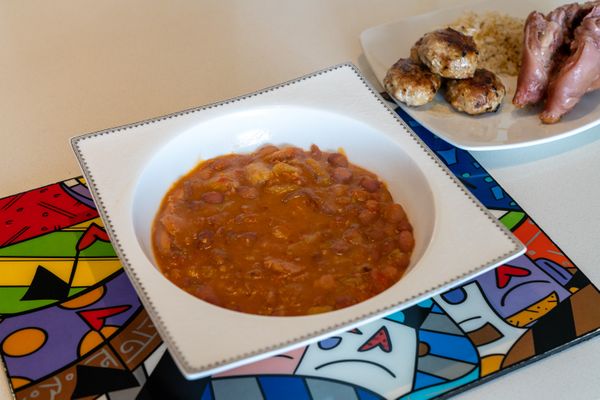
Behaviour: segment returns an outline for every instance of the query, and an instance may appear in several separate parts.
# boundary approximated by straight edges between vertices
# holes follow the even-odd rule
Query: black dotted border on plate
[[[159,117],[75,137],[71,139],[71,145],[81,166],[94,198],[98,206],[98,211],[106,225],[107,231],[126,272],[135,286],[147,311],[151,316],[163,339],[174,353],[178,360],[187,371],[196,374],[257,355],[273,351],[294,344],[307,341],[311,339],[385,312],[398,306],[403,303],[414,300],[498,263],[515,254],[521,249],[522,245],[505,226],[500,223],[464,186],[399,116],[363,76],[354,64],[349,62],[340,64],[255,92],[223,101],[174,113]],[[96,189],[95,180],[83,156],[78,144],[82,141],[108,134],[125,131],[142,126],[238,102],[270,92],[313,78],[335,71],[340,69],[350,69],[363,84],[371,94],[406,131],[411,137],[436,165],[442,169],[468,199],[480,209],[515,245],[514,249],[475,268],[427,290],[384,307],[320,330],[316,331],[266,347],[258,349],[216,362],[197,366],[193,365],[186,357],[185,353],[180,349],[165,323],[155,310],[153,303],[145,289],[139,282],[137,275],[130,267],[130,263],[114,230],[113,225],[100,194]]]

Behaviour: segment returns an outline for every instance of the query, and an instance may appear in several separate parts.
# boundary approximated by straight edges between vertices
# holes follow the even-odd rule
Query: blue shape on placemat
[[[386,319],[394,321],[400,323],[404,323],[405,319],[405,314],[402,312],[404,311],[399,311],[385,317]]]
[[[283,399],[304,400],[311,400],[307,390],[306,385],[302,377],[290,376],[259,376],[258,380],[265,398],[265,400],[279,400]]]
[[[443,300],[453,305],[462,303],[467,298],[465,290],[461,287],[457,287],[441,294],[441,296]]]
[[[399,400],[422,400],[431,399],[436,397],[451,390],[467,384],[473,381],[476,381],[479,377],[479,367],[472,371],[472,372],[465,376],[456,380],[448,382],[447,383],[425,388],[417,391],[414,391],[398,399]]]
[[[204,391],[201,396],[200,400],[213,400],[213,397],[210,382],[205,386],[205,387]]]
[[[431,307],[431,312],[439,314],[444,314],[444,312],[435,302],[432,308]]]
[[[486,207],[490,209],[513,211],[523,211],[498,185],[492,177],[481,166],[468,151],[456,147],[446,142],[432,133],[421,125],[400,108],[396,108],[397,114],[401,117],[450,170],[481,203]]]
[[[332,336],[334,337],[327,338],[318,342],[318,347],[322,349],[323,350],[329,350],[334,348],[338,346],[342,340],[341,338],[337,336]]]
[[[491,190],[493,195],[496,200],[500,200],[504,198],[503,190],[498,186],[495,186],[491,188]]]
[[[431,299],[427,299],[422,301],[417,304],[419,307],[426,308],[431,308],[433,304],[433,300]]]
[[[447,382],[447,380],[428,374],[421,372],[416,372],[415,377],[415,381],[413,390],[417,390],[426,387]]]
[[[360,400],[383,400],[383,397],[380,396],[372,392],[359,388],[355,389],[357,395]]]
[[[452,165],[456,163],[457,162],[456,155],[456,150],[457,149],[453,148],[448,150],[438,151],[437,153],[444,161],[447,165]]]

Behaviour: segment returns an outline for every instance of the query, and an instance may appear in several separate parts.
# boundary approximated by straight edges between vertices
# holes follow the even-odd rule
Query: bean
[[[280,149],[276,146],[272,145],[265,145],[255,152],[256,158],[261,158],[267,155],[279,150]]]
[[[327,160],[332,166],[337,167],[347,167],[348,165],[348,161],[346,157],[342,154],[338,153],[332,153],[328,156]]]
[[[292,147],[287,147],[280,150],[274,152],[265,157],[265,160],[269,162],[282,161],[291,159],[299,156],[303,154],[303,152],[301,149]]]
[[[406,220],[406,214],[401,205],[397,204],[392,204],[387,207],[386,208],[385,214],[385,218],[392,222],[399,222],[403,220]]]
[[[378,217],[378,215],[376,212],[366,209],[360,212],[358,216],[359,221],[364,225],[368,225],[376,221]]]
[[[381,228],[381,226],[376,226],[366,231],[366,234],[369,239],[374,240],[379,240],[383,239],[386,235],[385,234]]]
[[[411,225],[407,219],[404,219],[398,223],[397,228],[400,231],[406,230],[412,232],[413,229]]]
[[[214,171],[211,169],[207,167],[206,167],[198,171],[197,175],[196,175],[199,179],[203,180],[207,180],[211,178],[213,174]]]
[[[414,248],[414,244],[415,244],[414,238],[411,232],[407,230],[403,230],[405,231],[400,232],[398,239],[399,245],[401,250],[405,252],[410,252]]]
[[[310,147],[310,152],[312,157],[318,160],[321,158],[322,154],[321,150],[320,149],[317,145],[313,144]]]
[[[343,167],[336,167],[333,171],[332,176],[333,180],[338,183],[347,183],[351,181],[353,174],[351,170],[347,168]]]
[[[215,171],[221,171],[226,169],[231,166],[232,166],[235,161],[234,157],[229,156],[231,157],[224,157],[215,159],[215,160],[210,163],[209,168]]]
[[[361,232],[356,228],[349,228],[344,232],[343,237],[345,240],[351,244],[355,245],[359,245],[363,242],[363,238]]]
[[[371,193],[376,192],[380,187],[380,182],[370,177],[366,176],[361,179],[360,184],[364,189]]]
[[[377,212],[379,209],[379,203],[375,200],[367,200],[365,203],[365,207],[370,210],[373,211]]]
[[[360,202],[364,202],[368,200],[369,194],[369,193],[363,190],[357,189],[353,189],[351,193],[352,198],[356,201]]]
[[[389,262],[400,269],[405,270],[408,266],[410,261],[410,257],[409,253],[405,253],[398,249],[393,250],[388,256],[388,258]]]
[[[396,228],[393,224],[387,223],[383,226],[383,230],[387,237],[388,236],[393,236],[397,231],[396,232]]]
[[[221,204],[224,200],[224,195],[219,192],[214,191],[210,192],[206,192],[202,194],[201,199],[207,203],[212,204]]]
[[[210,303],[218,305],[220,304],[220,300],[217,294],[213,288],[209,286],[205,285],[195,285],[190,288],[193,295],[202,299]]]
[[[348,189],[349,189],[347,185],[339,184],[333,184],[330,189],[332,192],[336,197],[346,195],[348,194]]]
[[[340,196],[342,197],[336,197],[335,199],[335,203],[339,205],[347,205],[351,203],[352,201],[353,200],[349,197],[345,196]]]
[[[397,246],[398,246],[397,242],[392,238],[388,237],[382,241],[381,246],[382,251],[385,253],[393,252],[395,248],[397,251]]]

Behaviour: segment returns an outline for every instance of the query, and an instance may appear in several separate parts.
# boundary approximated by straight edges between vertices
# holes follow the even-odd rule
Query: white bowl
[[[416,246],[409,266],[414,265],[421,258],[429,244],[434,228],[436,211],[432,193],[427,180],[418,166],[404,150],[401,145],[388,136],[365,123],[345,115],[307,107],[286,106],[252,108],[208,120],[177,136],[161,148],[145,167],[138,181],[133,202],[133,222],[136,235],[147,258],[155,265],[151,240],[152,216],[156,215],[165,194],[175,181],[195,167],[199,161],[230,153],[249,153],[266,144],[293,145],[308,149],[311,144],[316,144],[323,150],[336,151],[342,146],[350,161],[375,173],[385,182],[395,201],[403,205],[413,223]]]
[[[182,372],[189,378],[198,378],[247,363],[318,340],[414,304],[523,253],[524,246],[480,204],[398,118],[365,81],[353,65],[341,65],[247,96],[123,127],[111,129],[74,138],[72,144],[117,252],[141,299]],[[386,183],[395,200],[404,206],[414,227],[416,245],[409,270],[395,285],[375,297],[347,308],[317,315],[290,317],[273,317],[241,313],[212,305],[189,294],[166,279],[155,266],[150,237],[151,225],[164,194],[175,181],[202,160],[233,152],[249,152],[267,143],[279,145],[288,144],[308,148],[313,142],[325,150],[344,149],[350,161],[374,172]]]

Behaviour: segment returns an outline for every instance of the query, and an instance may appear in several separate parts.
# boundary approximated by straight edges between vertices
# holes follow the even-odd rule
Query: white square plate
[[[413,304],[523,253],[524,246],[473,198],[413,133],[409,132],[396,115],[367,83],[354,66],[345,63],[247,96],[130,125],[72,138],[72,145],[81,165],[113,243],[140,297],[181,370],[189,379],[205,376],[317,340]],[[163,196],[172,183],[202,160],[226,153],[251,151],[267,143],[296,145],[306,148],[313,143],[328,151],[343,147],[352,162],[371,170],[384,180],[395,200],[404,205],[414,228],[416,245],[409,270],[402,279],[388,290],[364,302],[344,309],[317,315],[293,317],[274,317],[245,314],[217,307],[192,296],[171,283],[155,268],[150,239],[150,226]]]
[[[522,110],[517,109],[511,104],[516,88],[516,77],[500,75],[508,91],[498,112],[480,116],[471,116],[455,111],[443,98],[439,92],[431,103],[420,107],[409,107],[398,101],[399,106],[429,130],[455,146],[469,150],[496,150],[520,147],[544,143],[567,137],[584,131],[600,123],[600,91],[588,93],[575,108],[558,123],[550,125],[542,124],[538,117],[540,107]],[[516,0],[492,1],[439,10],[429,13],[370,28],[361,33],[360,38],[364,54],[378,81],[382,83],[388,69],[400,58],[407,58],[414,43],[425,33],[444,27],[460,18],[467,10],[481,13],[496,11],[524,20],[531,11],[538,10],[547,13],[549,4],[542,0]]]

